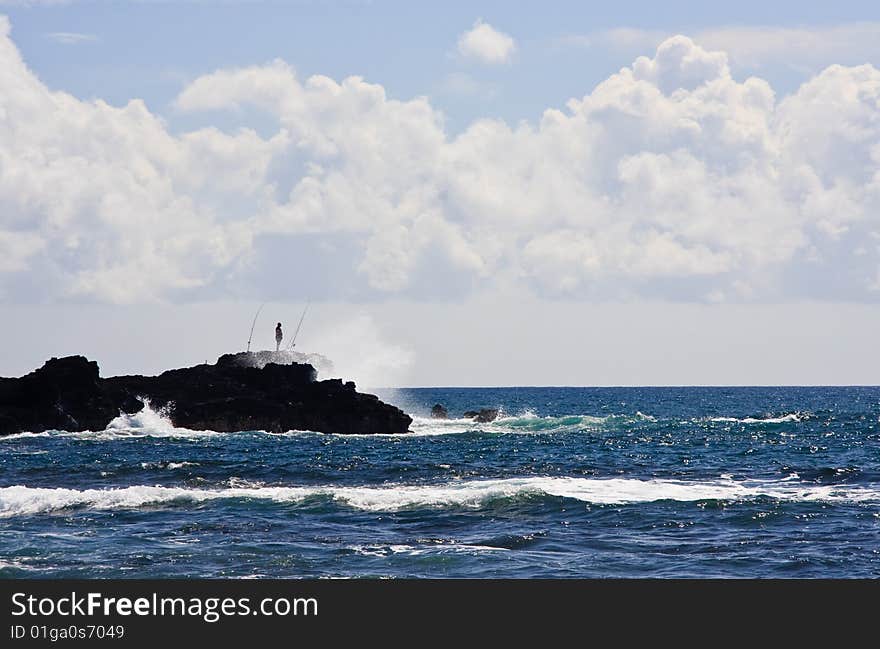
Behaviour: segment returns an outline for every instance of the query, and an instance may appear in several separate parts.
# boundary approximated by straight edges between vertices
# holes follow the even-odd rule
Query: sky
[[[80,353],[100,362],[102,374],[155,373],[245,349],[255,311],[265,303],[254,333],[254,348],[270,348],[278,320],[290,338],[306,304],[310,305],[296,349],[329,355],[340,374],[364,386],[541,385],[815,385],[880,384],[880,5],[866,2],[804,3],[562,2],[220,1],[0,0],[0,376],[21,375],[52,357]]]

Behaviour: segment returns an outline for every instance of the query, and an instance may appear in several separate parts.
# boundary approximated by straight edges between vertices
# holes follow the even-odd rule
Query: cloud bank
[[[779,97],[761,78],[734,79],[725,52],[707,50],[683,35],[668,39],[562,109],[549,107],[536,124],[480,119],[454,138],[445,133],[442,114],[425,98],[391,99],[381,86],[353,76],[339,82],[320,75],[301,80],[286,62],[217,71],[194,80],[179,95],[174,109],[209,119],[217,110],[270,121],[271,135],[248,128],[225,132],[211,126],[176,135],[138,99],[117,107],[48,89],[24,64],[4,20],[0,21],[0,297],[7,301],[91,300],[117,303],[286,294],[292,274],[309,279],[313,297],[372,300],[386,296],[455,299],[478,288],[499,287],[563,299],[782,300],[793,298],[876,300],[880,292],[880,72],[871,65],[827,67],[789,96]]]

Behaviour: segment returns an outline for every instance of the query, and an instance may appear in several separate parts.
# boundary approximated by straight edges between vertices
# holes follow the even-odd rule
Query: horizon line
[[[641,384],[575,385],[450,385],[390,386],[364,386],[360,389],[380,390],[403,389],[518,389],[527,388],[588,389],[637,388],[847,388],[879,388],[880,384],[855,384],[836,383],[834,384]]]

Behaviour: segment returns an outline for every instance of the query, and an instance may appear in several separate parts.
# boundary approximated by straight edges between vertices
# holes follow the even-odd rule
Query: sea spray
[[[406,375],[414,360],[413,352],[407,347],[389,342],[383,336],[379,327],[372,316],[366,313],[360,313],[351,319],[330,326],[321,332],[310,336],[309,343],[311,347],[333,360],[335,377],[354,381],[360,389],[402,385],[406,383]]]
[[[421,508],[478,508],[496,501],[530,497],[559,497],[600,505],[616,505],[662,501],[696,502],[710,500],[737,502],[761,497],[789,501],[817,501],[880,502],[880,488],[793,485],[788,480],[767,482],[734,482],[729,479],[702,482],[692,481],[576,478],[572,477],[532,477],[497,480],[468,480],[429,485],[396,484],[381,487],[317,486],[238,486],[222,489],[206,489],[137,485],[121,488],[79,490],[62,488],[34,488],[18,485],[0,488],[0,518],[51,512],[76,507],[92,509],[132,509],[148,505],[198,503],[221,500],[265,500],[280,503],[297,503],[309,498],[322,497],[356,509],[371,511],[393,511]],[[237,485],[248,485],[253,483],[239,479],[229,481]]]

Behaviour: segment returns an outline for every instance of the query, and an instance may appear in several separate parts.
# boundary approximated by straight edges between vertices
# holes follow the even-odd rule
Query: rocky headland
[[[134,414],[143,409],[146,402],[167,416],[176,427],[227,432],[250,430],[277,432],[297,430],[347,434],[407,433],[412,418],[395,406],[382,402],[374,395],[356,392],[354,383],[336,379],[318,380],[314,365],[297,361],[289,352],[262,351],[222,355],[216,363],[169,370],[157,376],[132,375],[100,378],[98,363],[81,356],[52,358],[40,368],[20,378],[0,378],[0,435],[51,430],[100,431],[121,414]]]

